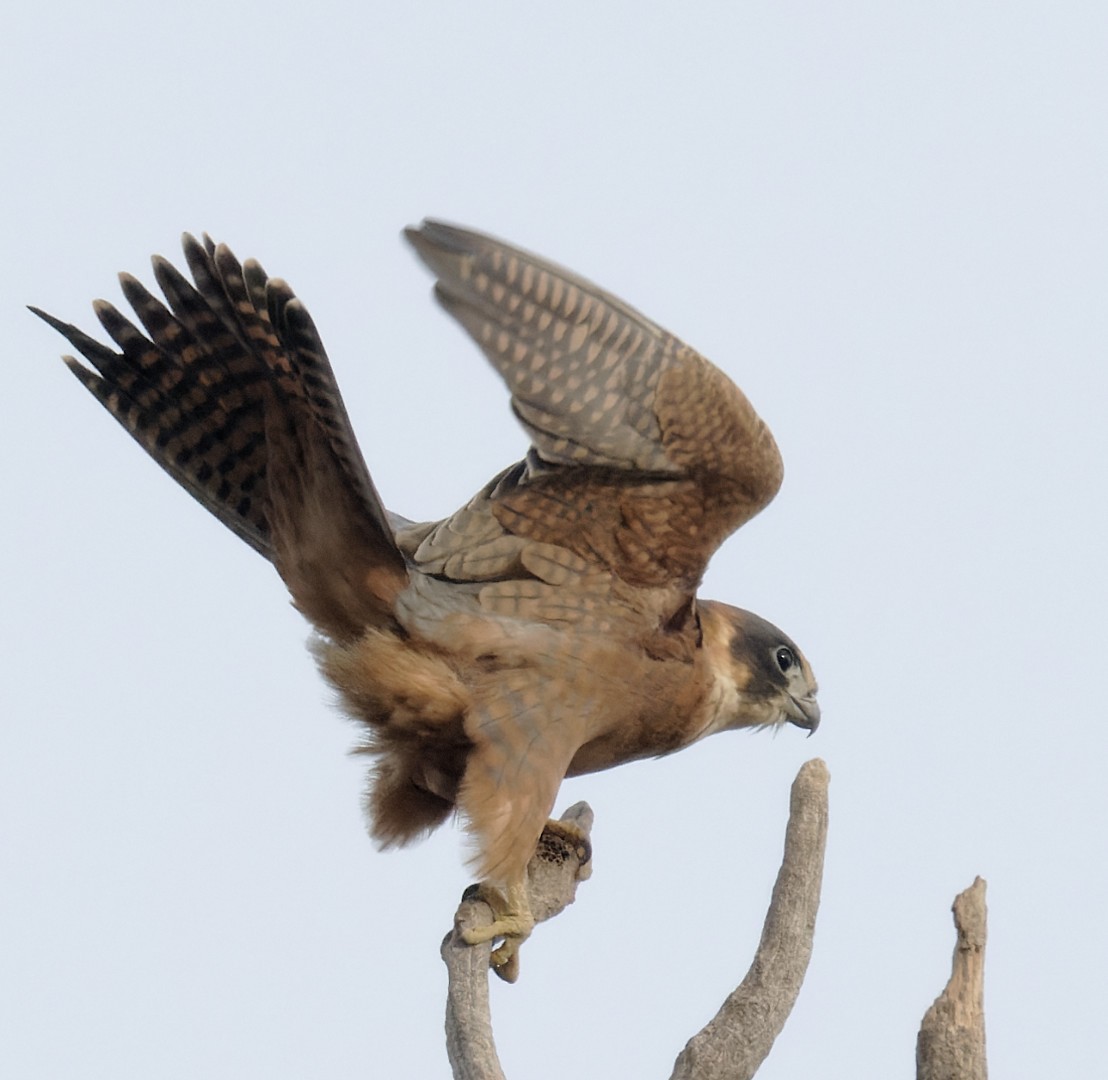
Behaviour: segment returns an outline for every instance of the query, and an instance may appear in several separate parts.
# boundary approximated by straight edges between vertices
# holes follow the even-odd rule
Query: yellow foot
[[[519,966],[518,950],[523,941],[529,936],[535,924],[528,902],[525,879],[508,883],[507,895],[487,883],[480,884],[472,895],[488,904],[494,915],[493,922],[484,926],[463,928],[460,935],[467,944],[474,945],[502,938],[502,943],[491,953],[490,966],[504,981],[513,982],[518,978]]]

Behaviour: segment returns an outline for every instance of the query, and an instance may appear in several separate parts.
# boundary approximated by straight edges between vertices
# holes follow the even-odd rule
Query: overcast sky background
[[[345,755],[353,739],[303,648],[308,633],[271,568],[172,485],[64,370],[62,341],[21,307],[30,302],[92,329],[91,298],[119,299],[116,270],[148,274],[150,252],[177,256],[179,232],[207,230],[291,281],[320,326],[377,486],[392,508],[414,519],[445,516],[526,447],[491,368],[429,298],[430,279],[398,238],[401,227],[432,214],[495,233],[591,277],[703,351],[744,388],[779,439],[788,474],[778,499],[712,561],[703,592],[763,613],[801,643],[820,677],[824,722],[817,735],[721,735],[676,756],[566,783],[558,807],[586,797],[595,808],[596,871],[571,908],[526,944],[521,982],[492,989],[497,1039],[509,1077],[660,1076],[747,970],[779,861],[790,783],[802,761],[819,754],[832,771],[830,841],[814,957],[794,1014],[759,1077],[911,1077],[917,1024],[950,973],[952,897],[980,874],[988,880],[987,1016],[990,1066],[997,1077],[1091,1076],[1101,1069],[1108,974],[1104,685],[1108,309],[1108,8],[1090,2],[741,4],[520,4],[46,3],[9,12],[0,44],[5,219],[0,298],[6,384],[0,433],[3,493],[0,730],[0,1075],[13,1078],[446,1077],[440,944],[467,878],[456,828],[404,853],[377,854],[359,820],[363,764]]]

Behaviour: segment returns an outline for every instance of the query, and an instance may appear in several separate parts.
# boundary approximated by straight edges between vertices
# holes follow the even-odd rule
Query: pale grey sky
[[[61,340],[22,309],[31,302],[92,329],[91,298],[119,299],[116,270],[147,273],[150,252],[175,256],[181,230],[207,230],[291,281],[320,325],[376,483],[391,507],[413,518],[445,515],[525,448],[502,388],[475,348],[429,300],[429,279],[398,238],[402,226],[432,214],[498,234],[588,275],[706,353],[746,390],[780,441],[788,475],[778,499],[713,560],[703,593],[759,611],[802,643],[822,683],[819,735],[722,735],[677,756],[567,783],[558,806],[586,797],[596,810],[596,871],[574,907],[526,944],[520,984],[493,988],[498,1042],[512,1077],[660,1075],[747,968],[779,859],[790,780],[807,757],[821,755],[832,770],[831,838],[815,953],[796,1011],[760,1077],[911,1077],[917,1023],[950,972],[952,897],[979,873],[989,880],[988,1043],[995,1076],[1093,1075],[1102,1066],[1108,935],[1104,827],[1105,487],[1108,330],[1108,9],[1088,2],[711,4],[672,9],[631,3],[354,5],[47,3],[9,13],[0,47],[6,219],[0,307],[7,377],[0,436],[5,504],[0,751],[0,1075],[16,1078],[445,1077],[439,944],[467,876],[456,829],[405,853],[379,855],[364,834],[358,809],[362,767],[303,646],[308,633],[270,568],[167,481],[63,369]]]

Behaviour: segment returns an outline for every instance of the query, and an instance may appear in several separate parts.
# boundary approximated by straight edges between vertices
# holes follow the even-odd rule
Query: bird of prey
[[[206,237],[182,241],[192,282],[159,256],[152,263],[164,302],[125,273],[120,284],[145,333],[104,300],[93,309],[117,350],[36,309],[92,366],[65,357],[72,372],[163,469],[238,536],[273,563],[297,607],[317,631],[312,646],[321,669],[365,734],[364,748],[374,759],[365,802],[370,830],[381,846],[405,845],[460,811],[475,841],[475,865],[496,913],[491,927],[467,932],[469,942],[500,940],[492,964],[505,974],[532,927],[524,877],[563,778],[675,751],[717,731],[791,724],[813,731],[818,723],[817,685],[808,661],[790,638],[754,613],[696,596],[708,559],[726,537],[769,503],[782,481],[782,463],[773,437],[741,391],[706,359],[622,301],[551,263],[482,234],[428,219],[405,235],[436,277],[435,297],[477,343],[510,389],[512,410],[530,437],[530,450],[448,518],[418,524],[384,510],[353,433],[330,363],[306,309],[287,284]]]

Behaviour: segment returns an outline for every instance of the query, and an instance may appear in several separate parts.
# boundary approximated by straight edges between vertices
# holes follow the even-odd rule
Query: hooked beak
[[[788,714],[788,721],[794,725],[808,730],[809,736],[815,732],[820,722],[820,708],[814,694],[803,697],[789,696],[789,702],[786,710]]]

